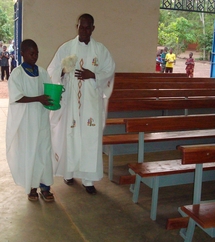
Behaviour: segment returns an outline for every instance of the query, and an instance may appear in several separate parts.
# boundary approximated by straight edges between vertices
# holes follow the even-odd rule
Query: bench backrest
[[[195,89],[200,88],[202,89],[215,88],[215,81],[208,81],[204,78],[200,81],[188,81],[190,80],[184,81],[186,79],[182,78],[181,79],[181,80],[174,78],[171,82],[169,77],[168,79],[162,78],[153,78],[154,81],[150,80],[138,79],[129,79],[115,80],[114,85],[114,89]]]
[[[171,98],[167,99],[162,99],[156,100],[156,98],[152,99],[126,99],[122,100],[118,99],[111,99],[109,100],[108,111],[111,112],[141,111],[146,110],[173,110],[194,109],[199,109],[214,108],[215,106],[215,97],[211,98],[212,97],[207,97],[203,98],[198,98],[182,99],[184,98],[178,99]]]
[[[192,130],[209,129],[214,129],[215,127],[215,115],[211,114],[206,114],[208,115],[201,115],[179,116],[166,116],[152,117],[131,119],[124,119],[125,124],[127,133],[134,132],[157,132],[178,131]]]
[[[208,144],[206,145],[195,145],[179,146],[178,150],[181,150],[182,156],[182,163],[183,165],[196,164],[195,173],[194,187],[193,200],[193,204],[199,204],[201,200],[202,181],[203,171],[203,164],[206,163],[215,162],[215,144]]]
[[[150,89],[114,89],[112,94],[110,98],[110,100],[119,99],[135,99],[158,98],[164,98],[175,97],[173,98],[182,97],[203,97],[214,96],[215,98],[215,89],[182,89],[184,90],[178,89],[164,89],[160,90]]]
[[[215,162],[215,144],[208,144],[204,145],[193,145],[179,146],[178,150],[179,149],[181,151],[182,155],[182,164],[199,164],[206,163]]]

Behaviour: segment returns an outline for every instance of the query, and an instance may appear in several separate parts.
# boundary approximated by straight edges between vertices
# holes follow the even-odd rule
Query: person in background
[[[173,50],[171,47],[168,54],[167,52],[165,59],[166,63],[165,73],[171,73],[173,72],[173,68],[176,60],[176,56],[173,52]]]
[[[6,80],[8,80],[10,75],[9,72],[9,60],[10,56],[8,51],[7,50],[7,46],[3,46],[3,49],[1,53],[0,52],[1,64],[1,81],[5,81],[4,80],[6,74]]]
[[[14,40],[11,40],[10,44],[8,48],[8,52],[11,53],[14,49]]]
[[[160,52],[157,53],[156,62],[156,72],[161,72],[162,59],[160,53]]]
[[[0,41],[0,73],[1,71],[1,54],[3,50],[3,41]],[[0,81],[1,81],[1,80],[0,79]]]
[[[185,63],[186,67],[185,69],[188,77],[191,78],[193,78],[194,74],[194,69],[195,63],[193,58],[193,54],[191,51],[189,54],[189,58],[187,59]]]
[[[49,115],[49,110],[42,105],[50,105],[50,98],[44,94],[44,90],[43,83],[52,83],[46,70],[36,65],[36,62],[38,58],[38,48],[36,43],[30,39],[26,39],[21,44],[21,52],[24,62],[12,71],[8,84],[9,96],[9,103],[6,132],[6,150],[7,160],[14,180],[16,184],[24,187],[30,201],[38,201],[38,197],[37,188],[40,187],[40,195],[46,202],[50,202],[54,201],[54,197],[50,190],[50,185],[53,184],[53,173],[51,153],[51,137]]]
[[[165,46],[161,54],[161,58],[162,62],[161,67],[161,72],[164,73],[165,72],[166,62],[165,58],[168,50],[167,46],[166,48]]]
[[[55,175],[59,175],[64,177],[64,182],[68,185],[73,185],[73,178],[78,178],[82,180],[82,184],[87,192],[93,196],[97,191],[94,185],[94,181],[99,181],[103,176],[103,166],[102,145],[103,129],[105,125],[108,101],[113,89],[114,80],[115,64],[110,53],[104,45],[94,40],[91,36],[94,30],[94,18],[89,14],[83,14],[78,19],[77,27],[78,33],[77,37],[63,44],[57,51],[48,68],[53,83],[61,82],[65,87],[65,91],[62,96],[61,109],[51,113],[52,142],[54,151],[53,167]]]
[[[13,49],[10,53],[10,74],[17,65],[15,57],[15,53],[14,48]]]

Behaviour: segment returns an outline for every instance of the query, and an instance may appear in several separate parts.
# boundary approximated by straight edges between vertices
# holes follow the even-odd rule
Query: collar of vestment
[[[32,77],[36,77],[39,76],[39,72],[38,67],[39,66],[35,65],[33,67],[25,62],[24,61],[21,65],[24,70],[28,75]]]

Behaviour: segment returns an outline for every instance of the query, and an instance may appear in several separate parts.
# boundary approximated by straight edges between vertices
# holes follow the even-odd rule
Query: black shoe
[[[73,185],[74,181],[74,179],[72,178],[70,179],[64,179],[65,184],[69,185]]]
[[[85,188],[88,193],[92,195],[94,195],[98,192],[97,191],[94,186],[86,186],[82,184]]]

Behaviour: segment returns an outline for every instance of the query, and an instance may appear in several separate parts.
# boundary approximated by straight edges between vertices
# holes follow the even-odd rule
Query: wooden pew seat
[[[164,132],[146,133],[144,137],[144,141],[145,143],[150,142],[163,141],[193,139],[201,139],[215,137],[215,129],[210,129],[208,130],[200,130],[182,131],[168,132]],[[123,134],[117,134],[103,135],[103,145],[105,145],[109,147],[108,160],[108,175],[110,180],[114,179],[113,178],[114,155],[114,148],[113,146],[117,144],[131,144],[138,143],[138,133],[127,133]],[[124,184],[128,182],[124,180]],[[122,179],[121,181],[121,185],[122,183]]]
[[[181,207],[182,211],[186,213],[189,217],[196,221],[200,226],[206,229],[207,228],[215,227],[215,202],[210,202],[212,203],[206,203],[198,204],[188,205]]]

